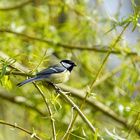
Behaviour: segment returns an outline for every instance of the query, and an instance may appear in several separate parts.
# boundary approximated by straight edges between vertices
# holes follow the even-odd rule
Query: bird
[[[39,72],[33,77],[23,81],[17,84],[18,87],[20,87],[28,83],[32,82],[45,80],[46,81],[49,83],[55,84],[64,83],[68,81],[70,76],[71,72],[76,65],[72,60],[61,60],[59,66],[58,64],[56,65],[51,66]]]

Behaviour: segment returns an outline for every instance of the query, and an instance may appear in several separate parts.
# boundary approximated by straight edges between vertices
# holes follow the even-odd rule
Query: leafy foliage
[[[139,125],[139,92],[140,88],[139,81],[139,50],[139,40],[135,40],[135,43],[129,43],[128,33],[139,35],[139,19],[140,15],[138,2],[134,0],[130,3],[133,10],[127,17],[120,18],[122,4],[120,4],[116,14],[109,16],[106,14],[103,3],[99,0],[94,1],[62,0],[51,1],[39,0],[30,0],[17,2],[16,0],[9,1],[1,0],[0,3],[0,76],[0,107],[1,111],[0,118],[0,131],[0,140],[23,139],[31,138],[40,139],[70,139],[74,140],[81,139],[89,139],[93,140],[101,139],[108,140],[117,139],[121,140],[128,139],[139,139],[140,130]],[[59,63],[63,59],[70,59],[76,62],[77,66],[72,73],[70,79],[67,83],[58,85],[59,90],[45,83],[38,82],[35,84],[30,83],[20,88],[16,87],[16,84],[25,79],[32,76],[37,72],[53,64]],[[6,125],[14,127],[12,132]],[[74,104],[70,103],[72,100]],[[27,131],[22,129],[27,129]]]

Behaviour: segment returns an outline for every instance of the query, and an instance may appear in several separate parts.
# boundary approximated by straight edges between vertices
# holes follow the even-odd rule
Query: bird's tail
[[[23,82],[18,83],[17,86],[19,87],[27,83],[31,82],[36,81],[37,77],[35,77],[28,79],[23,81]]]

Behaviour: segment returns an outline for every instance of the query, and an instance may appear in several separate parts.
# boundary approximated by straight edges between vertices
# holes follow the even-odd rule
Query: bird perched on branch
[[[64,60],[60,61],[60,63],[62,65],[58,66],[60,65],[55,65],[48,67],[50,68],[45,69],[38,73],[32,78],[30,78],[21,82],[16,85],[19,86],[19,87],[23,85],[31,82],[40,81],[44,80],[50,83],[56,84],[61,83],[63,83],[69,80],[69,77],[71,72],[76,65],[73,61],[69,60]]]

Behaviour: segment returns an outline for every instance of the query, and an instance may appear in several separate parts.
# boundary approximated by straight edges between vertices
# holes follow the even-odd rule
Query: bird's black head
[[[63,60],[59,63],[61,63],[63,67],[64,67],[71,72],[74,66],[76,66],[76,65],[73,61],[69,60]]]

